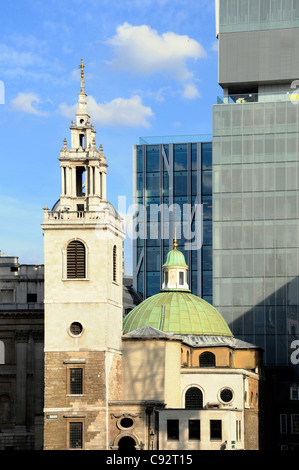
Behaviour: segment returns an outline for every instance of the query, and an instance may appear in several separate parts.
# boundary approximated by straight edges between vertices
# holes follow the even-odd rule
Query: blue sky
[[[0,250],[9,255],[18,256],[21,263],[43,263],[43,239],[41,227],[44,206],[52,207],[60,195],[60,172],[58,159],[64,138],[70,139],[70,126],[80,87],[80,73],[78,66],[84,57],[86,91],[89,96],[88,108],[97,133],[95,143],[103,145],[108,165],[108,198],[118,209],[118,196],[126,196],[128,207],[132,202],[132,146],[138,143],[141,136],[212,134],[212,107],[221,91],[218,85],[218,54],[215,33],[215,7],[212,0],[16,0],[1,3],[0,34],[0,79],[5,89],[5,103],[0,105],[1,146],[0,213],[1,221]],[[128,238],[125,244],[125,265],[127,274],[131,274],[131,244]]]

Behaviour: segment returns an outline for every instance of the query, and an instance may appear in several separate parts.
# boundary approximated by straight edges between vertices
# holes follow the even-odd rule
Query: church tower
[[[121,364],[123,244],[124,234],[121,220],[114,208],[107,200],[106,191],[107,165],[102,146],[97,149],[95,137],[96,133],[87,109],[87,96],[85,92],[84,67],[82,59],[81,67],[81,84],[77,113],[71,125],[71,143],[69,148],[65,138],[59,159],[61,171],[61,194],[59,200],[51,210],[45,207],[42,227],[44,235],[45,293],[45,385],[44,408],[44,449],[55,450],[73,449],[104,450],[109,448],[108,435],[108,401],[121,398]]]

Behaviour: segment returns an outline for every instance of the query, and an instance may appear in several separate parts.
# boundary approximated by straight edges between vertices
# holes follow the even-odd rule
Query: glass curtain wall
[[[230,32],[263,30],[287,28],[299,26],[299,0],[220,0],[220,33]]]
[[[134,285],[144,298],[154,295],[160,291],[162,282],[161,276],[162,272],[161,268],[166,259],[167,254],[172,248],[175,228],[178,242],[178,249],[184,253],[189,268],[188,275],[188,283],[193,293],[202,297],[212,303],[212,142],[188,142],[186,143],[171,143],[140,145],[136,146],[134,152],[134,174],[135,186],[134,203],[138,205],[138,231],[140,235],[133,242],[134,274]],[[194,242],[193,234],[196,226],[197,218],[201,216],[201,209],[203,214],[203,246],[199,249],[191,249],[186,245]]]
[[[220,310],[235,335],[260,346],[265,350],[265,364],[288,364],[292,351],[290,344],[298,338],[299,298],[299,171],[298,153],[299,149],[299,106],[291,102],[274,102],[270,103],[252,103],[224,105],[215,105],[213,115],[213,165],[214,179],[213,183],[214,275],[214,306]]]

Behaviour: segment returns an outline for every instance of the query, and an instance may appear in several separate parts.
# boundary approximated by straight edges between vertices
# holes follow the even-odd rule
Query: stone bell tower
[[[52,209],[44,208],[44,220],[42,226],[44,238],[45,290],[45,385],[44,408],[44,449],[55,450],[74,449],[109,449],[107,428],[108,424],[108,401],[120,399],[121,389],[122,283],[122,261],[124,233],[121,220],[114,208],[106,199],[106,182],[107,166],[102,147],[96,148],[95,136],[96,132],[88,114],[84,78],[84,65],[81,61],[81,86],[77,113],[71,127],[71,145],[69,149],[65,138],[59,159],[61,170],[61,196]]]

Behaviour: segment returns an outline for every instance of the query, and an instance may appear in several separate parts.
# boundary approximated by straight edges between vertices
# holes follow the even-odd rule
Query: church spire
[[[96,132],[93,125],[90,121],[90,116],[87,109],[87,95],[85,91],[85,84],[84,71],[85,67],[83,58],[81,63],[78,67],[81,71],[81,83],[79,95],[78,106],[75,118],[70,127],[71,133],[71,145],[68,149],[66,139],[60,153],[61,171],[61,196],[60,198],[61,206],[66,207],[71,211],[96,211],[100,203],[106,200],[106,183],[107,165],[105,156],[102,147],[98,150],[96,146]]]

